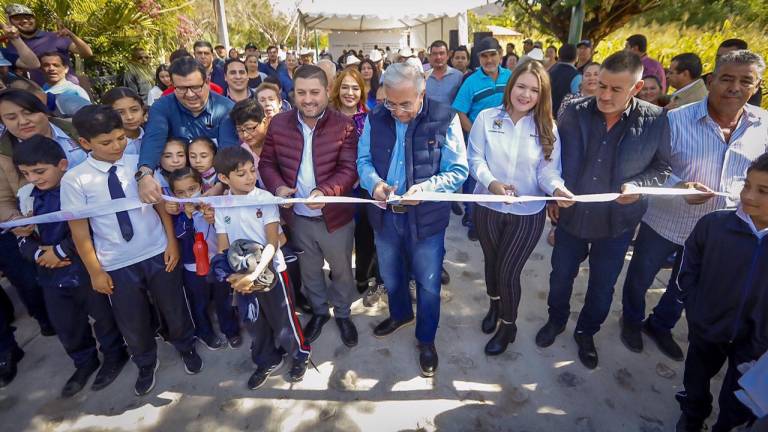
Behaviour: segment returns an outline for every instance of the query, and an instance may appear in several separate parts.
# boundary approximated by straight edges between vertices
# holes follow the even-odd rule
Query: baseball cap
[[[13,3],[6,5],[5,10],[6,16],[10,17],[18,15],[34,15],[32,9],[25,5]]]
[[[543,51],[539,48],[533,48],[530,52],[525,55],[527,57],[535,60],[542,61],[543,61],[544,57],[544,55]]]
[[[529,38],[525,39],[523,42],[524,44],[527,43],[533,44],[533,40]]]
[[[257,45],[254,43],[250,42],[245,45],[244,49],[258,49]]]
[[[586,39],[579,41],[576,46],[579,47],[584,46],[590,48],[592,47],[592,44],[590,40]]]
[[[493,51],[497,51],[501,49],[501,47],[497,39],[489,36],[484,38],[480,40],[476,47],[476,53],[479,55],[485,52]]]
[[[361,64],[361,60],[356,56],[352,54],[352,55],[347,56],[345,65]]]

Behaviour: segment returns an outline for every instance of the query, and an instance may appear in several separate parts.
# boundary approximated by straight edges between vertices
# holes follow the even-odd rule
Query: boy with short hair
[[[681,270],[678,279],[689,327],[689,344],[683,380],[684,390],[675,395],[683,411],[677,426],[678,431],[700,431],[712,410],[712,397],[710,393],[710,382],[727,360],[728,366],[719,397],[719,417],[711,431],[728,431],[755,418],[752,413],[733,394],[739,387],[738,380],[741,374],[736,366],[756,360],[768,350],[768,154],[764,154],[751,164],[740,197],[741,201],[737,209],[716,211],[701,218],[685,245]]]
[[[128,359],[122,337],[113,316],[107,297],[92,290],[88,276],[77,254],[66,222],[55,222],[37,225],[36,231],[14,230],[18,235],[19,249],[23,257],[37,264],[39,282],[43,289],[43,296],[50,319],[64,348],[74,363],[76,369],[63,388],[61,394],[64,399],[73,396],[85,387],[89,378],[100,366],[96,348],[96,342],[92,336],[89,315],[94,318],[94,330],[104,357],[104,362],[92,386],[92,390],[101,390],[110,384],[120,373]],[[60,184],[68,166],[66,155],[57,142],[37,134],[15,148],[13,158],[14,164],[29,183],[17,191],[22,214],[35,216],[60,211]]]
[[[188,374],[197,374],[204,364],[194,348],[194,329],[184,296],[178,263],[180,255],[171,219],[161,204],[151,207],[144,207],[69,222],[76,248],[89,274],[94,291],[109,295],[116,320],[139,371],[135,386],[135,393],[140,396],[149,393],[155,385],[155,373],[158,367],[157,348],[151,323],[151,307],[148,297],[149,293],[167,326],[170,341],[180,353]],[[120,115],[107,105],[93,105],[82,108],[73,118],[73,123],[78,131],[80,145],[90,152],[86,161],[66,173],[62,179],[61,194],[61,209],[75,213],[83,206],[103,203],[122,198],[138,198],[138,188],[133,176],[137,172],[138,155],[124,155],[127,140]]]
[[[251,356],[257,368],[248,381],[248,387],[255,390],[264,384],[269,376],[283,365],[283,356],[291,356],[293,361],[288,380],[295,383],[302,380],[309,360],[310,348],[303,336],[298,318],[295,312],[283,255],[279,248],[280,238],[280,215],[276,205],[218,208],[215,212],[215,225],[218,236],[219,252],[225,253],[236,240],[244,240],[256,242],[264,248],[255,270],[249,274],[232,274],[227,280],[238,294],[237,298],[241,316],[252,339]],[[256,198],[274,198],[271,194],[256,187],[256,168],[251,154],[242,147],[230,147],[222,149],[215,157],[214,164],[219,180],[226,185],[231,195],[245,195]],[[254,291],[254,283],[271,263],[277,275],[275,287],[265,291]]]

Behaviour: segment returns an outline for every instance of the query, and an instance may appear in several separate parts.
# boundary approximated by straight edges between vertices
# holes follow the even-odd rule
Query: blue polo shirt
[[[153,169],[158,166],[161,154],[167,140],[172,137],[184,138],[188,140],[201,136],[205,136],[213,140],[218,148],[240,145],[234,124],[229,114],[234,104],[229,98],[211,92],[205,108],[202,112],[195,116],[179,102],[174,94],[158,99],[150,108],[148,121],[144,128],[145,132],[140,151],[139,166],[148,166]]]
[[[452,106],[457,111],[466,114],[471,122],[474,122],[479,113],[483,110],[501,105],[503,101],[503,95],[507,82],[511,76],[511,72],[507,68],[499,67],[498,77],[495,81],[485,73],[481,67],[465,79],[458,92]]]

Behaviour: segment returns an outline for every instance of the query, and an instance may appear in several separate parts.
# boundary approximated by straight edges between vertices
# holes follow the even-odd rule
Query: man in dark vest
[[[413,277],[417,286],[416,336],[419,348],[419,360],[422,376],[429,377],[435,374],[439,362],[434,343],[439,318],[440,298],[440,272],[445,251],[444,238],[451,211],[451,202],[423,202],[408,200],[408,196],[418,192],[454,192],[460,188],[468,174],[467,158],[460,122],[449,105],[425,98],[425,81],[423,75],[414,67],[404,63],[391,65],[382,76],[386,99],[369,114],[359,141],[357,166],[361,184],[374,199],[383,201],[392,195],[403,195],[403,200],[396,204],[387,205],[385,209],[374,206],[367,207],[369,219],[374,230],[379,269],[388,293],[390,316],[374,328],[375,337],[384,337],[413,322],[414,317],[409,290],[409,280]]]
[[[563,99],[568,93],[578,93],[581,76],[575,66],[577,55],[577,50],[575,46],[571,44],[564,44],[558,51],[558,62],[549,69],[550,78],[552,89],[552,103],[553,115],[557,115],[558,110]]]

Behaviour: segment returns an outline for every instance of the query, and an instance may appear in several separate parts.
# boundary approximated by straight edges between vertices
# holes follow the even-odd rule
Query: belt
[[[324,220],[323,216],[307,216],[296,213],[294,213],[294,217],[295,216],[312,221],[319,222],[324,222]]]
[[[391,211],[396,214],[403,214],[408,212],[408,206],[403,205],[391,204],[386,207]]]

